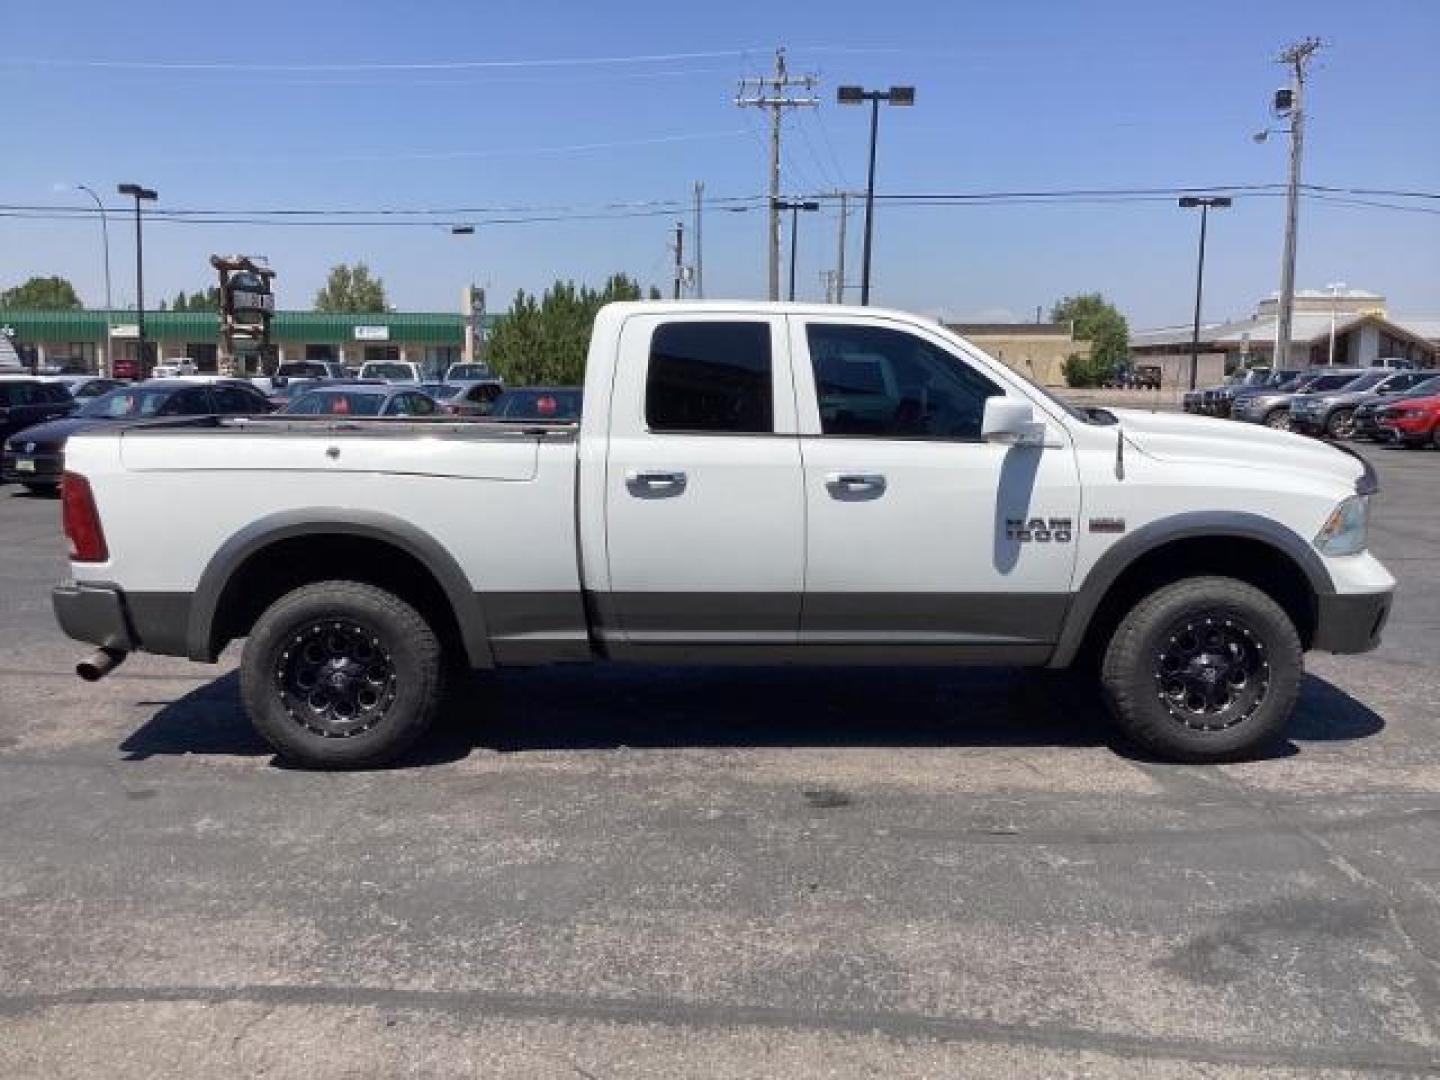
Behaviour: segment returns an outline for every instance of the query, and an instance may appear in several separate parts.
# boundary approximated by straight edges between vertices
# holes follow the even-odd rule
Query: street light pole
[[[773,207],[776,212],[790,211],[791,215],[788,300],[794,301],[796,294],[796,275],[798,223],[798,213],[802,211],[811,212],[818,211],[820,207],[819,201],[807,200],[803,201],[785,200],[775,200]]]
[[[914,86],[893,86],[886,90],[869,91],[857,86],[840,86],[837,91],[837,103],[844,105],[853,105],[868,101],[872,106],[869,144],[864,235],[862,257],[861,305],[869,305],[873,228],[873,210],[878,130],[878,105],[883,100],[893,106],[914,106]]]
[[[86,184],[76,184],[73,189],[83,192],[90,196],[97,206],[102,225],[103,262],[105,291],[105,299],[107,311],[112,307],[110,257],[108,239],[108,220],[105,206],[96,192]]]
[[[1345,289],[1346,285],[1342,282],[1329,284],[1329,289],[1332,301],[1330,315],[1328,359],[1328,365],[1333,366],[1335,361],[1337,312],[1338,296],[1341,290]]]
[[[136,258],[137,328],[138,348],[139,356],[138,363],[140,376],[145,377],[146,350],[145,314],[143,284],[143,254],[142,201],[154,201],[159,197],[157,192],[134,183],[120,184],[117,189],[119,194],[133,196],[135,210]]]
[[[1189,389],[1197,389],[1199,340],[1203,293],[1203,282],[1208,216],[1210,207],[1226,208],[1232,205],[1230,197],[1201,197],[1187,196],[1179,199],[1179,207],[1184,208],[1194,208],[1198,206],[1202,211],[1199,237],[1194,316],[1190,356]]]

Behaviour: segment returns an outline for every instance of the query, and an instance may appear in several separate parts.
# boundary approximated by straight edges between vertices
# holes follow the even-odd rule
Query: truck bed
[[[92,578],[122,582],[139,604],[197,594],[209,569],[260,535],[303,532],[307,521],[345,522],[358,534],[414,534],[439,546],[463,576],[463,588],[498,609],[490,636],[503,638],[507,597],[548,597],[548,609],[565,609],[568,633],[577,623],[583,640],[576,510],[577,424],[514,424],[461,419],[203,418],[145,424],[75,436],[67,446],[67,468],[86,475],[104,522],[110,560],[92,568]],[[544,625],[517,628],[518,635],[546,633]]]

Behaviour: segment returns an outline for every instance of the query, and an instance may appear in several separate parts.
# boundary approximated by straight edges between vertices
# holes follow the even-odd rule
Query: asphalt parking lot
[[[61,571],[57,503],[0,487],[0,1077],[423,1076],[607,1077],[1436,1075],[1440,1063],[1440,453],[1367,448],[1383,479],[1371,544],[1402,583],[1384,647],[1366,657],[1313,656],[1289,740],[1264,761],[1213,767],[1157,765],[1115,745],[1094,707],[1056,678],[1002,671],[647,671],[606,668],[507,673],[484,680],[408,767],[368,774],[312,775],[277,768],[240,713],[231,651],[217,668],[141,656],[96,686],[70,674],[81,647],[62,638],[49,613],[48,588]]]

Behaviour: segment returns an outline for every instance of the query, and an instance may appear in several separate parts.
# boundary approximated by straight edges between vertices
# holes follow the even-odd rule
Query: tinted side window
[[[647,377],[645,406],[647,427],[656,432],[721,432],[756,433],[773,431],[772,361],[768,323],[715,322],[676,322],[659,325],[652,338]]]
[[[66,404],[74,401],[69,392],[62,384],[43,384],[40,388],[43,401],[54,404]]]
[[[807,326],[807,339],[817,390],[824,435],[979,440],[986,398],[1002,394],[1001,389],[962,360],[910,333],[885,327],[818,323]]]
[[[178,392],[162,410],[165,415],[196,415],[205,414],[211,411],[208,393],[202,389],[192,389]]]
[[[36,399],[35,395],[34,384],[24,383],[0,383],[0,403],[9,406],[19,406],[33,403]]]
[[[234,387],[218,386],[211,389],[217,412],[232,414],[239,414],[263,411],[261,403],[245,391]]]

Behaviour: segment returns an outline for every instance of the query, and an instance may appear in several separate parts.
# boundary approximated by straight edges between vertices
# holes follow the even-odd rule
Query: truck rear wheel
[[[240,668],[242,700],[255,727],[285,761],[314,769],[370,768],[390,762],[417,740],[433,721],[442,697],[441,647],[432,628],[412,606],[390,593],[370,585],[348,581],[327,581],[304,586],[280,598],[261,615],[246,643]]]
[[[1139,602],[1122,620],[1109,643],[1102,662],[1101,680],[1106,702],[1122,730],[1142,748],[1169,760],[1196,762],[1236,760],[1249,756],[1282,735],[1296,698],[1303,669],[1301,644],[1296,629],[1284,610],[1263,592],[1239,580],[1202,576],[1166,585]]]

